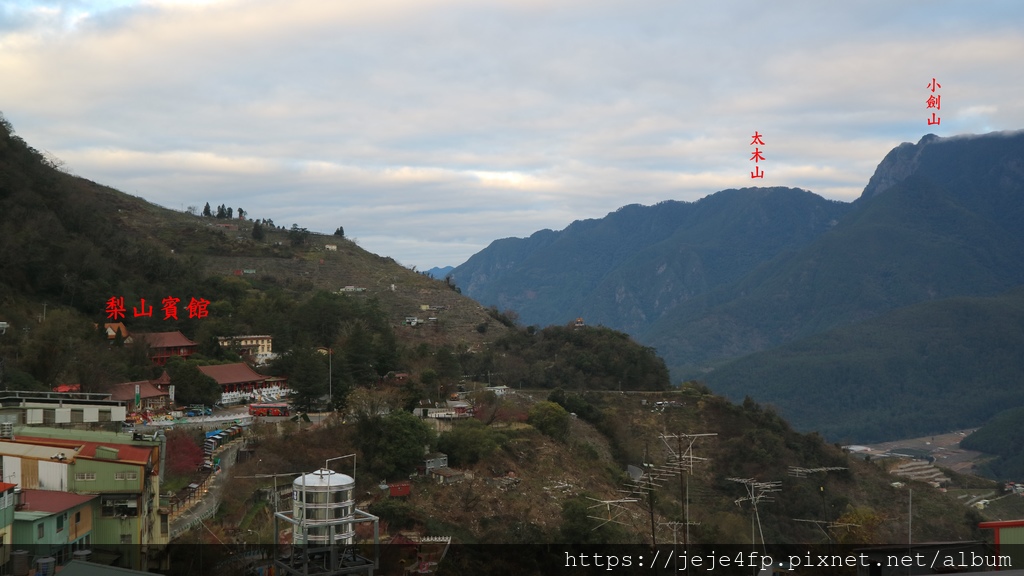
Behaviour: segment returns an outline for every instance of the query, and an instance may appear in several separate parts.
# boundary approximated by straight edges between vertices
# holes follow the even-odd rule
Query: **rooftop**
[[[196,347],[197,343],[190,340],[179,331],[172,332],[142,333],[134,333],[133,338],[137,341],[143,341],[152,348]]]
[[[64,462],[72,462],[78,455],[78,446],[66,446],[40,445],[36,443],[30,443],[22,442],[22,438],[16,435],[16,442],[9,439],[0,440],[0,455],[29,458],[37,460],[59,460],[59,455],[64,454]]]
[[[69,510],[85,503],[97,497],[97,495],[79,494],[47,490],[24,489],[21,493],[21,501],[23,505],[19,508],[17,512],[42,512],[48,515]]]
[[[260,374],[251,369],[246,363],[235,363],[220,365],[202,366],[198,367],[201,372],[217,381],[221,385],[254,382],[260,382],[265,380],[269,377]]]
[[[89,431],[68,430],[65,432],[77,432],[81,435],[62,438],[22,434],[16,433],[14,442],[0,442],[0,452],[17,456],[17,451],[25,451],[24,455],[39,459],[48,459],[53,455],[63,452],[68,460],[75,458],[83,458],[95,460],[105,460],[144,465],[151,464],[154,443],[133,442],[130,435],[120,435],[120,441],[99,441],[87,440]],[[97,450],[100,446],[118,451],[116,458],[97,457]],[[29,428],[27,432],[32,433],[43,429]]]
[[[93,442],[115,444],[155,445],[155,441],[139,441],[133,440],[132,434],[128,433],[99,430],[88,430],[57,428],[41,426],[15,426],[14,431],[15,439],[23,436],[44,439],[49,438],[71,440],[78,442]]]
[[[115,385],[110,389],[112,399],[119,401],[134,401],[135,393],[135,385],[139,385],[141,399],[154,398],[162,396],[169,396],[168,392],[160,390],[149,381],[146,380],[142,381],[121,383]]]

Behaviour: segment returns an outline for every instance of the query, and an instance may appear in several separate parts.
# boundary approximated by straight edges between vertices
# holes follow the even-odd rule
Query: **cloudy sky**
[[[460,263],[495,239],[564,227],[576,219],[600,217],[625,204],[697,199],[721,189],[752,186],[796,186],[845,202],[858,196],[879,161],[892,147],[931,132],[942,135],[1024,129],[1024,3],[1017,1],[742,2],[690,0],[190,0],[6,0],[0,4],[0,110],[25,141],[62,159],[73,173],[175,209],[207,203],[243,207],[251,216],[330,233],[340,225],[365,248],[420,268]],[[764,179],[751,179],[754,131],[761,133]],[[937,127],[927,125],[931,78],[941,84]]]

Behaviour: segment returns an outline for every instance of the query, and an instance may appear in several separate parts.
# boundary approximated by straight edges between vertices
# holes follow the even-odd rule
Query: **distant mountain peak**
[[[865,188],[859,200],[863,200],[880,194],[900,183],[916,171],[919,165],[920,157],[926,146],[942,140],[941,138],[934,134],[927,134],[921,138],[917,144],[906,142],[902,143],[887,154],[878,166]]]
[[[1024,135],[1024,131],[1005,131],[978,135],[968,134],[944,137],[929,133],[923,136],[916,144],[904,142],[889,152],[879,164],[858,201],[862,201],[876,196],[890,189],[921,169],[922,159],[930,155],[933,160],[932,165],[936,164],[935,157],[932,153],[939,145],[943,148],[969,140],[984,139],[994,143],[1003,139],[1021,139]],[[947,154],[953,154],[950,150]]]

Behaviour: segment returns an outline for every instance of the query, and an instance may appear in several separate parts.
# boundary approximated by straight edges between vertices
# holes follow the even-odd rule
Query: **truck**
[[[202,416],[207,416],[212,415],[212,409],[204,405],[191,405],[185,415],[189,417]]]

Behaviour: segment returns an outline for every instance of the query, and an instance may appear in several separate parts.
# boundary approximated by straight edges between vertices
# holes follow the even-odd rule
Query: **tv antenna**
[[[805,478],[812,474],[821,473],[826,473],[832,471],[848,470],[846,467],[829,467],[807,468],[794,466],[790,466],[788,472],[789,475],[797,478]]]
[[[763,501],[774,501],[774,497],[770,495],[781,491],[781,481],[759,481],[749,478],[726,478],[730,481],[740,483],[744,485],[748,495],[735,500],[736,506],[741,506],[744,501],[750,501],[752,508],[751,524],[752,540],[752,545],[756,552],[755,525],[756,520],[757,531],[761,536],[763,551],[766,556],[767,554],[766,545],[763,534],[758,508],[758,504]]]
[[[706,458],[697,457],[693,453],[693,446],[696,441],[702,438],[717,436],[717,433],[702,433],[694,434],[679,433],[671,435],[665,434],[660,435],[660,439],[668,450],[670,455],[669,461],[674,463],[680,479],[680,501],[683,508],[683,515],[685,527],[683,544],[686,545],[690,543],[689,526],[700,524],[690,522],[689,511],[689,478],[693,472],[695,464],[699,461],[706,461]],[[670,440],[677,441],[674,449]],[[675,540],[675,530],[673,526],[673,532]]]
[[[588,515],[589,518],[601,521],[602,522],[592,529],[596,530],[609,523],[614,523],[624,526],[628,526],[625,522],[618,519],[628,512],[624,504],[634,503],[638,500],[629,498],[610,500],[601,500],[588,497],[591,501],[598,502],[587,509],[592,510],[604,506],[606,514],[604,516]]]
[[[793,521],[813,524],[824,534],[830,545],[831,545],[833,540],[829,531],[839,528],[844,528],[848,529],[852,527],[859,527],[860,524],[831,522],[823,520],[797,519],[793,519]]]
[[[813,523],[825,535],[830,547],[833,541],[830,534],[826,529],[831,530],[835,528],[857,526],[853,524],[839,523],[834,523],[830,521],[825,496],[824,486],[822,483],[819,488],[822,504],[823,519],[819,521],[813,520],[793,519],[800,522]],[[826,474],[830,472],[837,471],[847,470],[847,467],[832,466],[809,468],[794,466],[789,466],[788,475],[798,478],[806,478],[811,475],[820,474]]]

